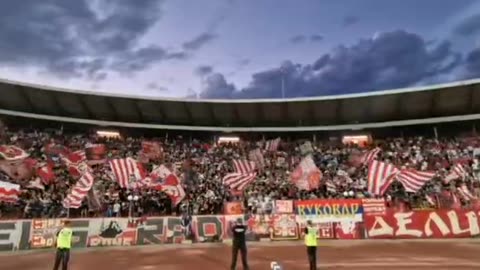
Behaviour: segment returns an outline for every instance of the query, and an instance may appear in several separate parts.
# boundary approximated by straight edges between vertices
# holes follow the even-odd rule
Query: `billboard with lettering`
[[[361,200],[353,199],[317,199],[313,200],[303,200],[295,202],[297,218],[304,221],[307,220],[311,220],[316,223],[333,222],[361,222],[363,219],[363,208]]]
[[[366,216],[364,224],[368,238],[381,239],[397,239],[420,238],[460,238],[471,237],[480,235],[479,215],[476,211],[460,210],[434,210],[401,212],[397,212],[389,210],[383,215],[378,215]]]

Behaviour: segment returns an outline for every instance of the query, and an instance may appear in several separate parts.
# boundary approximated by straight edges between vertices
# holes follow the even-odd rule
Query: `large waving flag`
[[[86,171],[83,174],[72,189],[63,202],[63,206],[66,208],[79,208],[82,202],[92,187],[94,182],[94,178],[93,173],[91,169],[87,167]]]
[[[145,186],[159,190],[165,192],[170,198],[175,205],[177,205],[183,200],[186,194],[184,190],[178,177],[169,169],[165,165],[161,165],[153,169],[149,177],[145,178],[143,182]]]
[[[322,177],[322,173],[315,164],[311,155],[309,155],[304,158],[290,176],[292,183],[296,185],[298,189],[303,190],[310,190],[318,188],[320,184]]]
[[[131,158],[125,158],[123,159],[114,159],[109,161],[109,163],[113,173],[113,177],[118,183],[122,188],[130,188],[134,187],[135,182],[143,180],[146,176],[142,164]]]
[[[429,181],[435,176],[434,172],[419,171],[412,169],[405,169],[399,170],[394,165],[374,160],[370,164],[368,172],[368,191],[372,194],[383,195],[388,188],[395,180],[401,182],[407,192],[416,193]]]
[[[223,183],[227,186],[236,191],[242,191],[252,182],[256,179],[257,173],[255,172],[256,166],[255,162],[246,160],[233,160],[233,163],[235,172],[227,174],[223,179]]]
[[[367,189],[370,194],[380,195],[384,194],[382,190],[385,184],[386,183],[391,181],[391,177],[392,179],[398,171],[398,170],[394,165],[379,161],[375,160],[371,160],[373,161],[369,164],[368,171]]]

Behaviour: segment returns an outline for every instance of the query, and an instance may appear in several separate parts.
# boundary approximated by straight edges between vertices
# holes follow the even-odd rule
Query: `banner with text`
[[[383,215],[379,215],[365,216],[365,229],[369,238],[380,239],[397,239],[420,238],[460,238],[471,237],[480,235],[479,213],[474,211],[462,210],[438,210],[434,211],[430,210],[403,212],[397,212],[389,210]]]
[[[335,222],[361,222],[363,219],[363,208],[362,201],[358,199],[317,199],[315,200],[303,200],[295,202],[297,218],[304,221],[311,220],[316,223]]]

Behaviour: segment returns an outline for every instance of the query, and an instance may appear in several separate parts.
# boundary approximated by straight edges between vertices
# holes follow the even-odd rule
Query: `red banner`
[[[479,215],[475,211],[459,210],[415,211],[400,213],[388,209],[385,215],[371,216],[365,216],[365,228],[369,238],[380,239],[390,239],[427,238],[462,238],[475,236],[480,234]]]
[[[243,214],[243,209],[242,202],[236,201],[238,202],[225,202],[224,205],[224,214],[227,215],[238,215]]]

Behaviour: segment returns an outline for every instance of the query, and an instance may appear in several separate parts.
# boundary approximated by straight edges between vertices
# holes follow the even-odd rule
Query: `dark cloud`
[[[0,42],[0,63],[5,66],[35,66],[43,72],[52,73],[62,78],[81,77],[98,81],[104,79],[110,70],[118,70],[118,63],[126,63],[130,71],[137,71],[149,67],[153,62],[182,57],[158,47],[139,48],[138,40],[159,20],[162,14],[162,0],[122,1],[107,0],[99,1],[77,0],[73,1],[55,0],[45,1],[25,0],[23,1],[5,1],[0,10],[0,34],[4,37]],[[139,57],[139,60],[133,60],[132,57]],[[152,56],[151,60],[146,55]]]
[[[305,42],[307,39],[308,38],[304,35],[296,35],[292,37],[291,37],[289,41],[293,44],[297,44]]]
[[[200,98],[211,98],[215,99],[228,98],[232,98],[235,91],[235,85],[228,83],[223,75],[219,73],[214,73],[207,77],[205,83],[206,87],[205,87],[200,95]]]
[[[324,40],[324,37],[323,36],[318,34],[315,34],[310,36],[310,41],[315,42],[319,42]]]
[[[195,74],[202,77],[211,74],[213,71],[213,67],[208,65],[200,65],[202,66],[198,66],[194,71],[194,75]]]
[[[197,50],[201,48],[207,44],[211,42],[217,38],[217,35],[213,34],[214,33],[205,32],[188,41],[183,44],[183,48],[186,50]]]
[[[152,82],[146,85],[146,89],[160,92],[164,92],[168,91],[168,88],[163,86],[160,86],[156,83],[154,82]]]
[[[476,14],[469,17],[468,17],[455,27],[454,32],[459,35],[465,36],[469,36],[474,35],[479,33],[480,29],[480,14]]]
[[[168,60],[181,60],[187,58],[187,55],[184,53],[173,53],[169,52],[162,48],[154,46],[150,46],[152,47],[147,47],[136,50],[132,50],[116,57],[111,66],[112,69],[123,73],[133,73],[137,71],[144,70],[150,67],[153,63],[157,63],[161,61]]]
[[[347,27],[355,24],[359,22],[359,18],[355,16],[351,15],[344,17],[342,22],[342,26],[345,27]]]
[[[465,60],[464,65],[465,63],[464,78],[462,79],[468,79],[479,78],[480,76],[480,47],[469,52],[465,58]]]
[[[453,51],[449,42],[444,42],[427,45],[428,42],[418,35],[404,31],[394,31],[377,35],[373,38],[362,39],[352,46],[339,46],[330,52],[321,56],[311,64],[302,65],[287,61],[277,68],[263,71],[252,75],[252,81],[243,89],[238,89],[233,85],[228,83],[221,74],[215,74],[206,79],[206,88],[201,96],[211,98],[280,98],[282,77],[285,81],[286,97],[312,96],[351,93],[405,87],[422,82],[441,75],[448,74],[461,64],[461,56]],[[471,62],[475,63],[477,58],[473,54]]]

